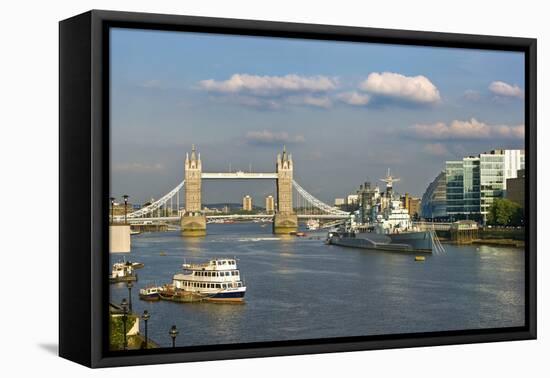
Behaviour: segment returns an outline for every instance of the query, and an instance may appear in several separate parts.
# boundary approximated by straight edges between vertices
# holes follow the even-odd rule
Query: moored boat
[[[325,243],[340,246],[394,252],[409,252],[432,253],[435,249],[435,253],[444,252],[434,230],[422,230],[415,226],[408,209],[404,207],[401,199],[394,197],[393,183],[401,179],[391,176],[389,170],[387,176],[381,180],[387,183],[385,195],[380,194],[378,188],[372,191],[372,196],[367,202],[360,204],[368,215],[366,221],[359,225],[350,222],[345,228],[329,232]],[[370,232],[358,232],[360,230]]]
[[[382,235],[371,233],[337,232],[329,232],[326,242],[328,244],[356,248],[393,252],[405,252],[432,253],[432,244],[433,240],[430,231],[421,231],[417,236],[415,232],[409,234],[410,239],[402,238],[400,242],[396,242],[390,238],[381,238]]]
[[[151,301],[155,301],[160,299],[160,293],[162,289],[162,287],[154,286],[149,286],[139,290],[139,298],[143,300]]]
[[[243,302],[246,291],[246,287],[238,270],[236,259],[232,258],[217,258],[201,264],[182,264],[184,272],[173,275],[173,281],[171,285],[166,285],[166,289],[161,292],[160,297],[164,299],[183,302],[195,302],[199,301],[220,302]]]
[[[189,303],[194,302],[201,302],[207,299],[209,295],[201,293],[177,289],[172,285],[166,285],[160,289],[159,294],[159,298],[165,300],[177,302]]]
[[[125,261],[121,262],[118,262],[112,265],[112,271],[109,277],[109,281],[112,283],[123,282],[128,282],[137,281],[137,276],[134,272],[134,268],[133,268],[131,263]]]

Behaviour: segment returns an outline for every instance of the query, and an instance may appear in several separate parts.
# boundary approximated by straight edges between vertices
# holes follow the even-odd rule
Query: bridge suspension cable
[[[300,196],[297,196],[295,204],[298,210],[305,211],[305,214],[326,214],[340,216],[350,215],[349,213],[327,204],[318,199],[309,193],[301,186],[297,182],[293,180],[293,187]],[[185,179],[173,189],[159,199],[146,206],[127,215],[127,219],[134,219],[144,217],[144,216],[156,213],[158,218],[161,216],[161,212],[164,207],[164,216],[166,216],[167,208],[169,205],[172,214],[174,198],[175,196],[177,212],[179,211],[180,203],[179,193],[185,184]]]
[[[166,211],[166,205],[169,201],[171,202],[170,207],[172,210],[172,200],[175,195],[176,197],[176,204],[178,212],[179,210],[179,192],[183,187],[185,183],[185,179],[175,187],[175,188],[159,199],[144,207],[134,212],[128,214],[127,217],[128,219],[138,218],[151,213],[155,211],[159,212],[159,211],[163,205]]]
[[[333,215],[348,215],[349,213],[327,204],[318,199],[309,193],[294,180],[293,181],[293,186],[300,195],[313,207],[318,209],[326,213]]]

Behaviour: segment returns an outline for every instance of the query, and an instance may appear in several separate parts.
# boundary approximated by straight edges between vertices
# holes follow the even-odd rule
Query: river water
[[[384,334],[524,326],[524,287],[525,283],[524,250],[510,247],[445,245],[446,253],[427,257],[425,262],[414,262],[414,255],[372,251],[324,245],[323,240],[325,233],[316,234],[319,238],[282,237],[271,234],[271,224],[263,227],[258,223],[237,223],[233,224],[209,224],[207,238],[182,238],[178,232],[148,233],[132,236],[132,252],[125,258],[144,263],[145,267],[137,271],[139,279],[132,290],[133,311],[140,315],[146,308],[151,315],[148,329],[149,337],[162,346],[171,346],[168,330],[175,324],[180,331],[176,346],[189,346]],[[205,262],[214,257],[236,257],[247,288],[244,304],[149,302],[138,300],[138,289],[154,282],[158,285],[171,282],[173,274],[180,272],[183,262]],[[111,302],[118,303],[129,295],[126,284],[111,284]],[[119,261],[122,255],[111,255],[111,262]]]

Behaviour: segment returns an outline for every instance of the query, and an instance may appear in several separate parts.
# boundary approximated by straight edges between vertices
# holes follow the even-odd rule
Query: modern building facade
[[[524,150],[504,150],[500,149],[480,154],[476,156],[469,156],[457,161],[447,161],[445,170],[446,180],[446,211],[448,216],[454,219],[470,219],[485,222],[489,210],[495,198],[503,198],[506,190],[506,179],[517,177],[517,171],[524,168]]]
[[[249,195],[245,195],[243,198],[243,210],[246,211],[252,211],[252,197]]]
[[[447,197],[446,172],[442,171],[438,175],[429,185],[422,197],[421,203],[420,216],[425,219],[440,220],[447,218]]]
[[[480,202],[481,212],[484,216],[488,213],[489,209],[492,205],[495,198],[504,198],[507,188],[507,180],[513,178],[517,178],[517,171],[524,169],[524,150],[495,150],[488,153],[480,154],[480,182],[481,188]]]

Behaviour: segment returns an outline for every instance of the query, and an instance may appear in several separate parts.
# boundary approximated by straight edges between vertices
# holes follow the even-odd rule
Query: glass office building
[[[446,172],[443,171],[431,182],[422,197],[421,204],[421,217],[427,219],[435,220],[440,219],[445,219],[447,216],[447,211],[446,207],[447,203],[446,196]]]
[[[458,161],[446,161],[446,183],[447,215],[454,219],[470,219],[484,222],[491,206],[495,198],[504,198],[506,189],[506,179],[517,177],[517,171],[524,168],[524,150],[494,150],[487,153],[483,153],[477,156],[466,157]]]

